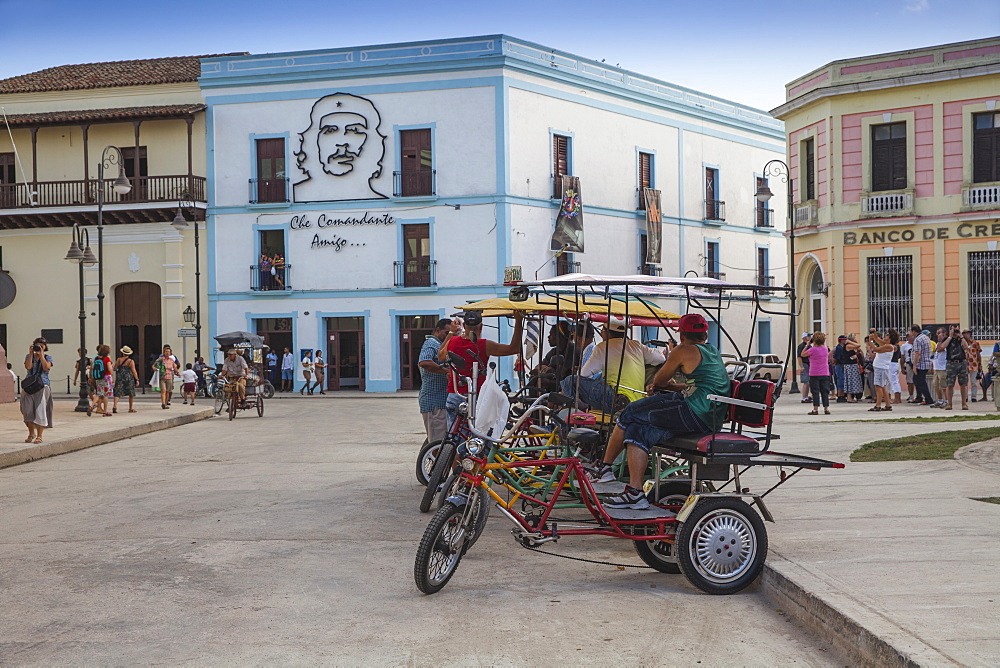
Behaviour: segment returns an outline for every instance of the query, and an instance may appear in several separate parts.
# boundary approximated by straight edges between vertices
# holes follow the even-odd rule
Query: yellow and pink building
[[[792,189],[792,214],[795,239],[795,282],[802,304],[798,331],[864,332],[868,329],[957,323],[970,328],[980,341],[1000,340],[1000,45],[1000,37],[832,62],[786,85],[786,102],[771,113],[785,122]]]

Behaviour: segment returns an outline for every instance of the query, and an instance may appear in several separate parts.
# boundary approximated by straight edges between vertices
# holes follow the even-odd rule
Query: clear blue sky
[[[646,0],[607,2],[584,0],[569,2],[446,0],[363,0],[359,2],[303,0],[171,0],[141,0],[89,3],[72,0],[0,0],[0,79],[62,64],[241,51],[259,53],[316,49],[500,33],[526,39],[767,110],[783,102],[783,84],[832,60],[1000,35],[1000,0],[776,0],[769,2]]]

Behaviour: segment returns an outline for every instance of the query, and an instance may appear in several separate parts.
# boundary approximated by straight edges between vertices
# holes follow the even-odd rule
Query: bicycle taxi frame
[[[780,437],[772,431],[777,384],[770,381],[749,379],[745,365],[735,365],[729,396],[709,395],[710,400],[728,406],[724,425],[711,433],[683,435],[651,448],[654,470],[651,507],[642,510],[605,508],[601,497],[623,491],[624,483],[591,483],[579,456],[496,462],[487,455],[504,441],[468,427],[472,436],[458,447],[462,480],[428,524],[417,551],[414,569],[416,585],[425,595],[437,592],[450,581],[462,557],[481,532],[481,488],[503,472],[516,475],[519,469],[552,468],[555,481],[536,494],[529,488],[517,490],[520,509],[511,502],[495,504],[501,514],[513,523],[512,535],[520,545],[533,550],[568,536],[603,536],[631,540],[640,558],[650,567],[666,573],[682,573],[696,588],[711,594],[735,594],[751,584],[763,570],[768,544],[764,521],[775,521],[763,498],[801,471],[845,467],[841,463],[771,450],[771,443]],[[702,277],[598,276],[573,274],[533,283],[522,283],[511,289],[510,302],[550,299],[565,313],[573,302],[578,313],[592,311],[587,300],[642,305],[657,297],[683,298],[688,312],[702,311],[738,352],[742,350],[722,325],[721,315],[736,299],[749,302],[753,310],[751,333],[760,314],[789,317],[789,354],[794,344],[793,309],[779,310],[760,297],[792,292],[790,288],[738,284]],[[751,491],[744,476],[755,467],[777,470],[777,481],[761,492]],[[659,478],[662,462],[672,465],[679,458],[691,467],[687,478]],[[598,432],[579,427],[570,432],[569,448],[591,444]],[[583,505],[575,514],[560,503],[567,495]],[[752,346],[752,335],[746,345],[747,355]]]
[[[263,338],[258,335],[240,331],[224,334],[214,337],[221,347],[227,351],[233,348],[238,350],[240,355],[244,355],[248,363],[248,375],[245,390],[245,399],[242,404],[235,400],[236,384],[227,382],[223,386],[221,392],[216,392],[215,401],[215,414],[219,415],[225,410],[230,420],[234,419],[238,410],[247,410],[256,409],[258,417],[263,417],[264,407],[262,388],[266,375],[262,356]]]

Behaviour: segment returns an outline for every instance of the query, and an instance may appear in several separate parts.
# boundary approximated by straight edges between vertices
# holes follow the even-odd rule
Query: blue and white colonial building
[[[740,281],[785,283],[784,203],[776,196],[770,212],[753,198],[765,162],[784,155],[783,126],[765,112],[508,36],[493,36],[303,52],[203,58],[200,83],[207,105],[207,142],[210,334],[241,329],[263,333],[272,346],[294,351],[322,349],[329,363],[328,388],[391,391],[416,386],[416,352],[433,322],[467,301],[501,295],[505,266],[521,266],[526,279],[566,273],[681,275],[690,270]],[[552,258],[551,243],[563,174],[579,177],[584,215],[585,252]],[[646,216],[640,188],[660,190],[664,248],[657,264],[645,256]],[[787,333],[765,320],[756,324],[760,352],[783,352]],[[738,336],[749,336],[750,318],[728,317]],[[511,334],[507,322],[486,334],[505,342]],[[303,375],[296,364],[297,388]]]

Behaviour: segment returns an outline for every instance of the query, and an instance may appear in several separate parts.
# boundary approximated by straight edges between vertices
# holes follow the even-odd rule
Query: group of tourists
[[[258,289],[263,291],[274,290],[285,290],[285,273],[286,265],[283,253],[265,248],[262,252],[259,261],[258,268],[259,276]]]
[[[295,357],[287,346],[280,355],[268,346],[264,346],[263,353],[268,379],[277,392],[294,392]],[[327,365],[321,349],[304,351],[300,364],[303,372],[304,383],[300,390],[300,394],[315,394],[318,389],[318,394],[325,395],[325,382]]]
[[[869,410],[873,412],[892,411],[894,405],[903,403],[902,390],[904,378],[908,396],[904,403],[953,410],[956,384],[964,411],[969,409],[968,403],[977,401],[978,389],[983,389],[983,401],[1000,372],[1000,345],[996,343],[984,369],[982,345],[972,337],[972,332],[957,325],[937,328],[934,334],[918,325],[913,325],[903,336],[895,328],[880,332],[872,328],[860,343],[854,333],[839,336],[836,347],[830,350],[824,332],[804,332],[796,353],[802,363],[800,378],[803,403],[812,403],[814,409],[808,414],[817,415],[821,404],[825,414],[829,414],[830,394],[836,391],[836,403],[854,403],[868,401],[874,404]]]

